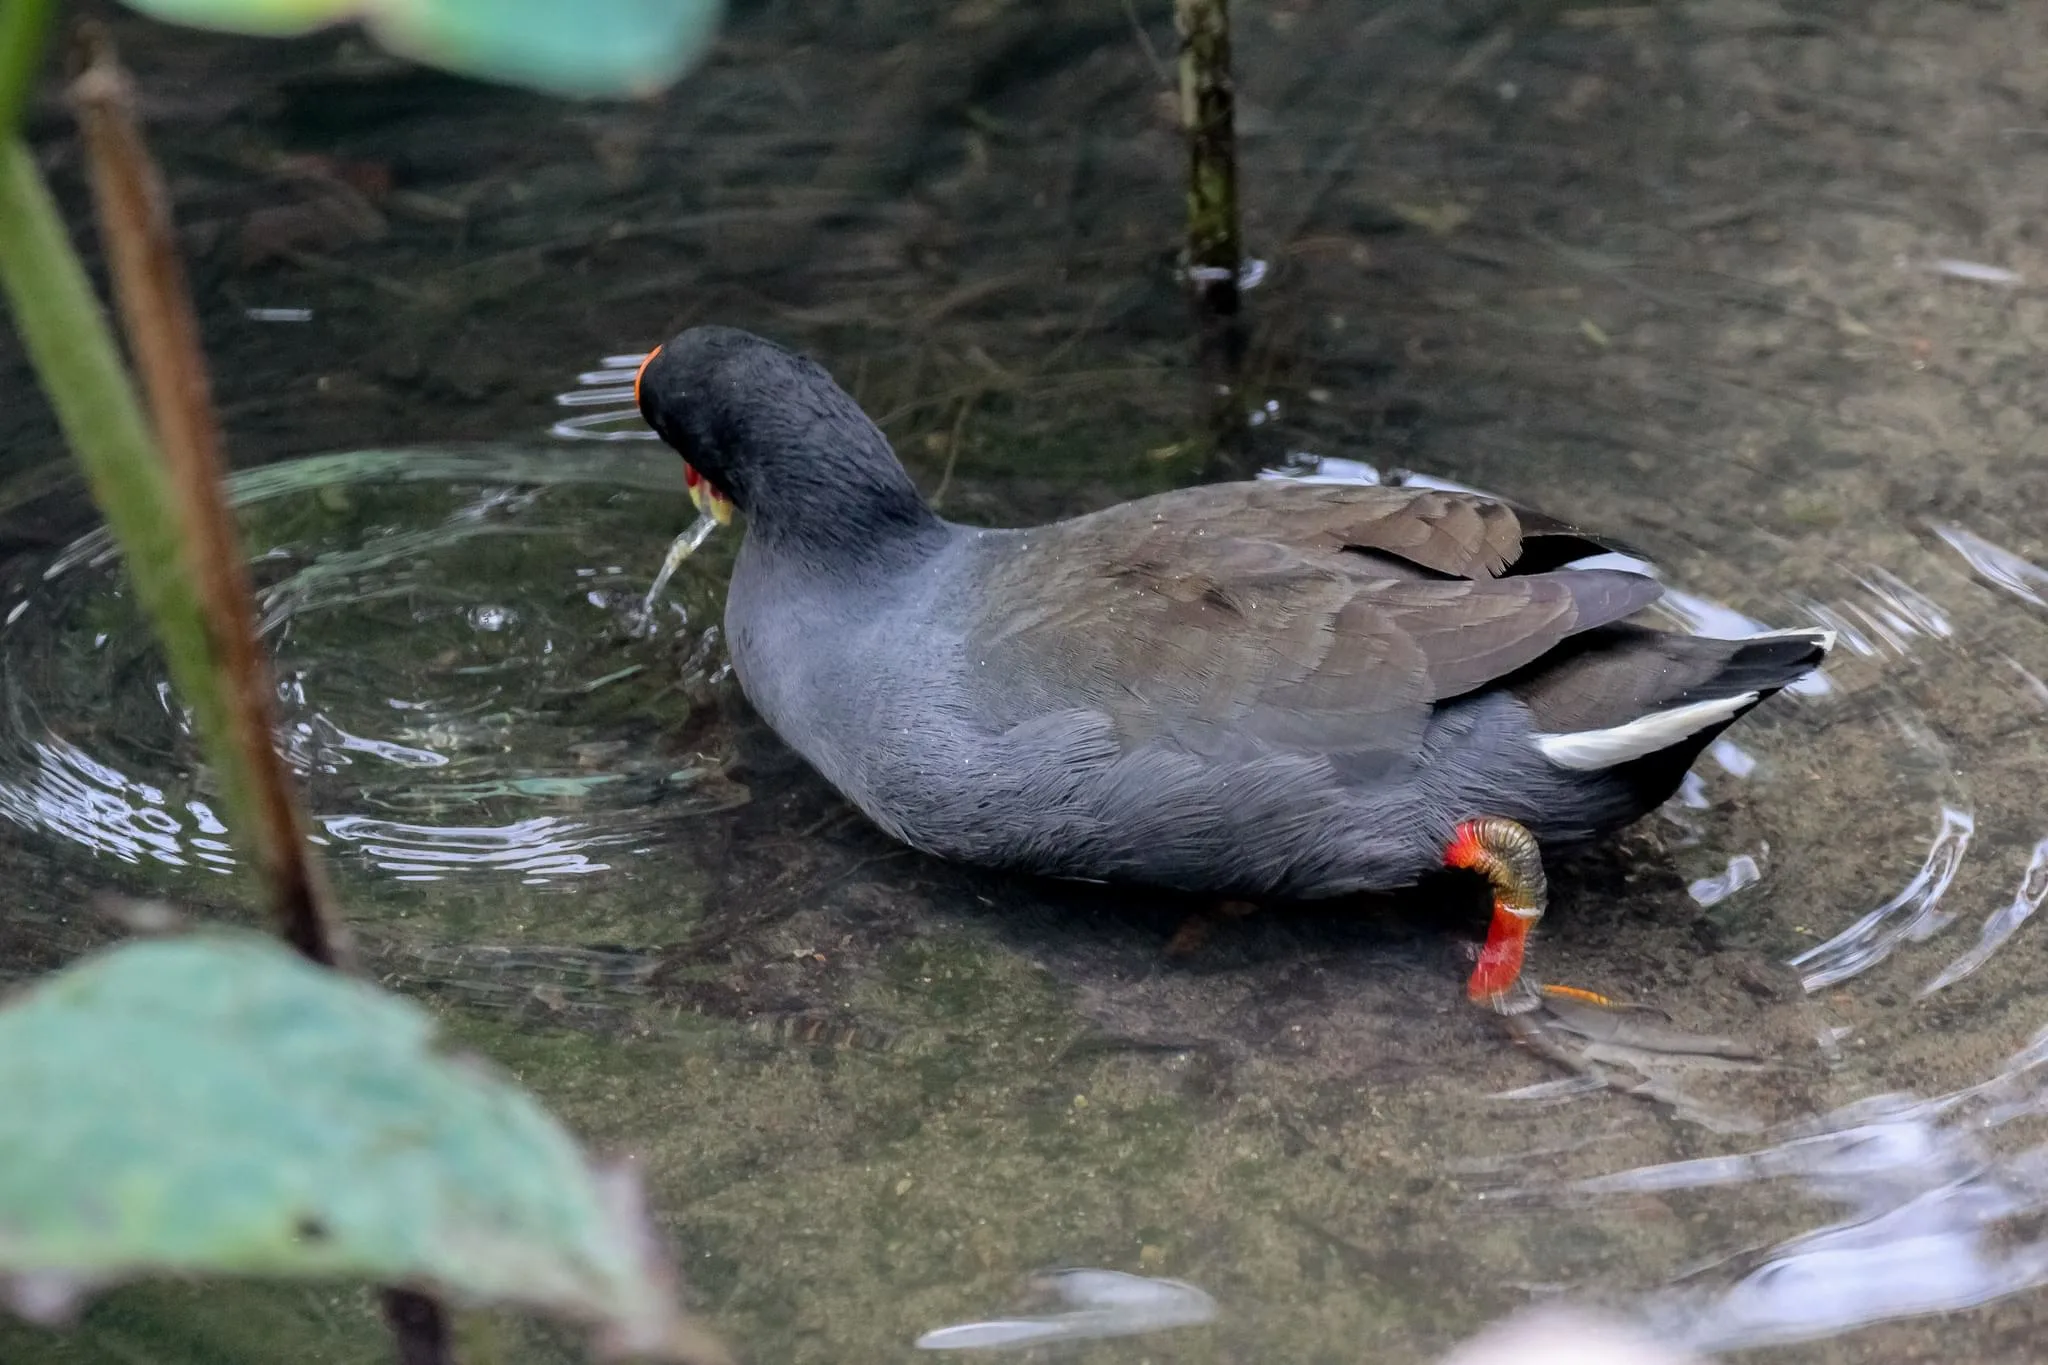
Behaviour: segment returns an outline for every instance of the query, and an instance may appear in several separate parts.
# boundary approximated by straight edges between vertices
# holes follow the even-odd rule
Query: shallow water
[[[950,515],[990,523],[1050,517],[1198,477],[1184,319],[1169,273],[1178,161],[1149,55],[1117,7],[962,5],[935,28],[909,7],[772,4],[741,14],[719,59],[656,105],[585,110],[383,70],[325,39],[267,47],[125,25],[193,252],[294,761],[369,960],[533,1085],[595,1143],[641,1154],[696,1300],[751,1360],[901,1360],[938,1328],[1055,1315],[1030,1280],[1050,1266],[1182,1280],[1213,1300],[1213,1321],[1066,1347],[1095,1360],[1423,1361],[1519,1304],[1562,1295],[1646,1318],[1669,1340],[1780,1361],[2031,1360],[2048,1314],[2043,943],[2048,494],[2037,358],[2044,336],[2042,19],[2033,8],[1703,3],[1679,7],[1274,4],[1239,14],[1251,246],[1272,267],[1256,291],[1260,463],[1291,475],[1434,478],[1501,492],[1623,537],[1659,566],[1673,623],[1714,633],[1825,623],[1844,641],[1822,676],[1732,730],[1670,806],[1609,846],[1558,867],[1535,972],[1661,1005],[1677,1028],[1756,1043],[1768,1064],[1675,1061],[1609,1044],[1603,1067],[1644,1094],[1595,1089],[1512,1046],[1460,1000],[1480,909],[1455,883],[1340,911],[1273,913],[1221,928],[1187,960],[1161,951],[1186,906],[1144,893],[1025,884],[929,863],[868,830],[749,717],[724,669],[715,627],[734,536],[713,537],[648,617],[640,596],[690,509],[672,458],[607,411],[627,356],[695,320],[749,326],[812,349],[859,395]],[[156,669],[12,350],[1,349],[0,847],[16,897],[0,927],[0,971],[18,980],[113,934],[91,899],[108,888],[234,913],[227,849]],[[365,1294],[158,1287],[115,1294],[67,1339],[0,1325],[0,1358],[59,1362],[370,1361],[382,1350]],[[471,1323],[479,1359],[563,1360],[568,1337],[495,1317]],[[39,127],[63,188],[75,170],[55,111]],[[372,209],[338,225],[342,184]]]

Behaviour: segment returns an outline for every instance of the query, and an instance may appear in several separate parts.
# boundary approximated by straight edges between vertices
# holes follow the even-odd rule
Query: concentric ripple
[[[321,838],[352,868],[403,882],[494,876],[540,886],[613,870],[667,822],[744,802],[747,792],[721,775],[719,759],[669,743],[716,681],[722,658],[705,581],[687,574],[654,615],[641,607],[648,576],[687,509],[672,460],[651,452],[389,450],[316,457],[246,472],[231,484],[252,553],[263,631],[276,657],[280,751],[307,782]],[[235,859],[155,652],[133,609],[112,543],[97,531],[56,552],[26,595],[0,606],[6,645],[0,665],[0,818],[138,868],[228,871]]]

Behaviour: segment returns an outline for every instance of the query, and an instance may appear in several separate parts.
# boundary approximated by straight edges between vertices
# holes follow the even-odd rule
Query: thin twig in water
[[[419,288],[378,273],[357,267],[331,257],[293,248],[278,247],[272,249],[272,254],[290,264],[311,272],[354,281],[409,303],[429,305],[447,301],[442,295],[432,290]]]
[[[983,391],[978,391],[961,401],[947,441],[946,456],[940,480],[930,500],[931,507],[936,511],[941,507],[955,470],[969,416],[981,401]]]
[[[1166,66],[1145,28],[1135,8],[1134,0],[1121,0],[1123,11],[1132,28],[1133,35],[1162,86],[1171,89],[1175,84],[1175,76]]]
[[[915,413],[950,404],[959,399],[978,392],[1022,392],[1041,399],[1056,395],[1071,395],[1104,386],[1120,386],[1137,379],[1157,379],[1168,373],[1160,365],[1105,368],[1054,375],[1012,376],[1001,370],[972,382],[925,394],[891,409],[874,418],[876,424],[885,428]],[[1011,382],[999,382],[998,374]]]
[[[932,327],[957,310],[982,302],[993,296],[1009,291],[1043,288],[1043,272],[1037,268],[980,278],[953,290],[914,315],[913,325],[920,328]]]
[[[1103,307],[1116,291],[1116,286],[1108,286],[1096,291],[1077,325],[1069,333],[1067,337],[1046,354],[1039,363],[1038,369],[1042,373],[1065,359],[1094,328]]]
[[[131,84],[105,39],[94,36],[87,66],[70,89],[87,146],[95,203],[125,330],[141,376],[185,534],[187,562],[199,589],[213,650],[232,698],[228,722],[242,770],[237,776],[250,805],[255,864],[284,935],[303,955],[324,965],[340,965],[346,952],[286,769],[271,743],[274,687],[256,640],[253,598],[235,525],[220,491],[224,469],[199,334],[172,232],[167,195],[135,121]]]

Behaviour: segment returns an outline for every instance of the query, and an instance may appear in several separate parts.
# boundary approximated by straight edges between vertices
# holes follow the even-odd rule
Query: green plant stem
[[[56,0],[7,0],[0,8],[0,134],[12,134],[19,126],[39,78],[48,35],[56,7]]]
[[[233,740],[235,693],[221,683],[219,651],[210,634],[198,584],[187,566],[180,539],[179,499],[161,460],[103,312],[28,147],[17,135],[0,139],[0,280],[27,352],[107,524],[122,548],[131,584],[161,644],[178,696],[190,708],[202,747],[214,766],[229,826],[245,839],[261,838],[261,791]]]
[[[238,686],[225,670],[217,630],[210,630],[200,587],[181,546],[180,500],[157,451],[100,305],[27,146],[17,135],[0,138],[0,280],[27,351],[95,497],[126,557],[128,577],[157,633],[179,695],[192,708],[199,735],[218,772],[231,828],[261,842],[280,794],[265,800],[262,774],[253,771],[247,745],[235,743]],[[446,1315],[436,1299],[394,1288],[384,1293],[384,1306],[404,1365],[444,1365],[452,1359]],[[296,907],[274,902],[285,935],[304,955],[333,966],[340,955],[336,928],[322,922],[314,887]],[[299,856],[302,876],[313,876],[305,848],[281,851]],[[252,633],[253,621],[233,627]],[[276,764],[274,751],[260,757]]]

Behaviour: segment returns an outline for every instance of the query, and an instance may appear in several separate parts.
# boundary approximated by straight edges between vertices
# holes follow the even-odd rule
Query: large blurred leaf
[[[214,936],[139,942],[108,951],[37,984],[0,1009],[0,1279],[21,1311],[59,1318],[91,1287],[157,1272],[350,1277],[540,1307],[597,1323],[610,1348],[692,1360],[718,1359],[718,1347],[682,1317],[629,1175],[592,1167],[566,1132],[527,1095],[479,1063],[432,1051],[433,1021],[411,1004],[305,962],[265,938]]]
[[[572,96],[614,96],[652,93],[679,78],[701,57],[717,33],[724,0],[127,0],[132,7],[170,22],[271,36],[297,35],[334,23],[359,18],[393,52],[452,71]]]

